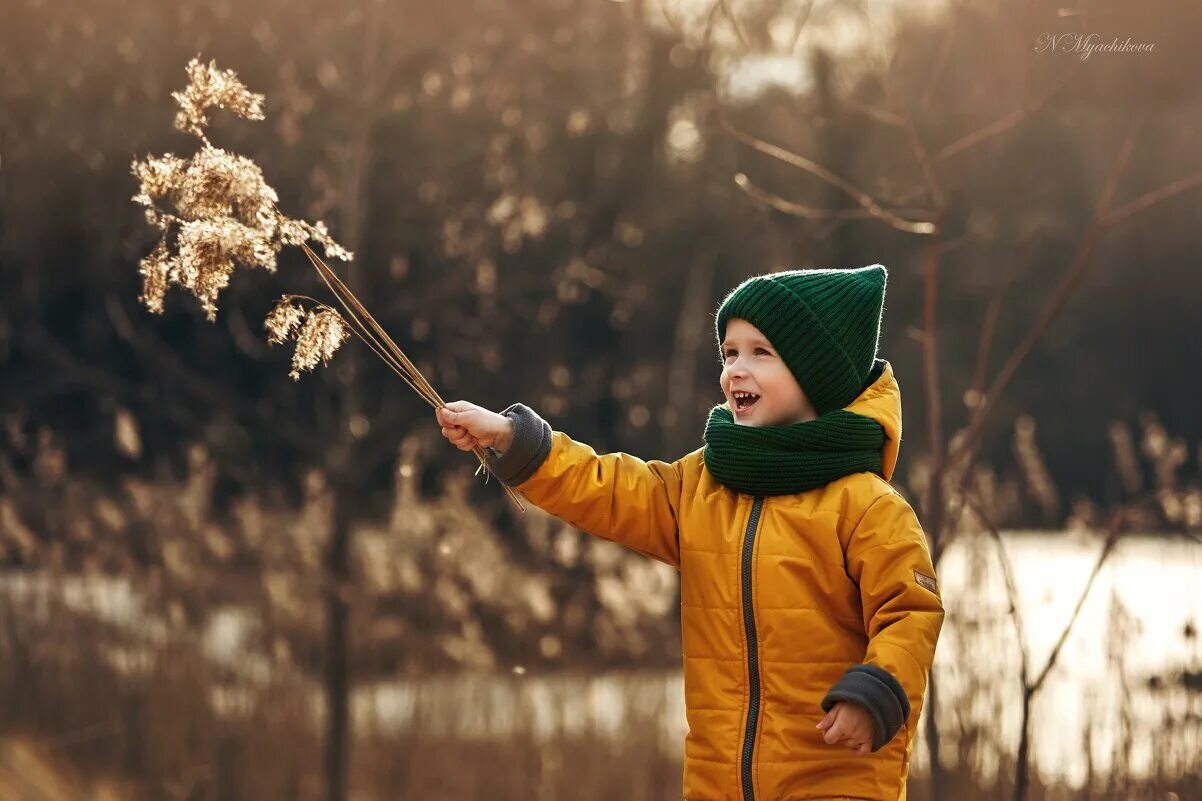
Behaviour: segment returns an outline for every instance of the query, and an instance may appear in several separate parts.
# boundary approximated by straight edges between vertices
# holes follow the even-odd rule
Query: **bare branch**
[[[725,14],[730,21],[743,47],[747,50],[751,50],[751,46],[744,34],[734,14],[729,5],[728,0],[718,0]]]
[[[941,550],[944,504],[942,495],[943,483],[943,456],[942,411],[941,407],[936,313],[938,294],[938,283],[941,255],[937,237],[929,241],[924,266],[923,336],[922,334],[924,384],[928,427],[933,463],[931,473],[932,478],[927,493],[926,514],[932,518],[931,531],[935,539],[933,546],[937,552]]]
[[[684,28],[678,20],[671,16],[668,10],[669,3],[664,0],[660,0],[658,6],[662,16],[669,27],[681,41],[687,41],[687,37]]]
[[[981,128],[966,135],[946,146],[936,156],[936,161],[944,161],[1014,128],[1041,108],[1070,82],[1085,61],[1076,58],[1071,66],[1049,90],[1039,97],[1030,105],[1015,110],[1001,118]]]
[[[1029,692],[1033,695],[1039,691],[1050,672],[1057,662],[1061,651],[1076,621],[1094,583],[1101,569],[1121,537],[1121,510],[1111,518],[1110,530],[1068,622],[1062,631],[1050,654],[1046,663],[1034,683],[1029,686]]]
[[[970,391],[974,400],[972,404],[973,408],[981,403],[984,397],[985,385],[989,352],[991,348],[993,336],[1004,298],[1005,285],[990,298],[980,336],[979,336],[974,376]]]
[[[755,200],[778,211],[805,219],[820,221],[837,220],[856,220],[871,219],[874,215],[868,210],[861,208],[839,209],[822,209],[796,203],[756,187],[745,174],[739,173],[734,178],[735,184],[749,196]],[[932,213],[926,208],[892,209],[895,214],[911,216],[919,216]]]
[[[1013,569],[1000,533],[982,507],[976,500],[973,492],[965,492],[963,501],[976,513],[995,543],[1001,565],[1006,586],[1009,606],[1009,612],[1015,631],[1021,656],[1020,669],[1021,680],[1025,691],[1031,686],[1029,680],[1029,651],[1019,605],[1019,595]]]
[[[924,111],[928,110],[936,87],[947,65],[954,43],[958,38],[958,24],[960,18],[958,14],[949,14],[952,24],[947,28],[937,56],[935,65],[928,77],[919,102],[919,108]]]
[[[1112,226],[1157,204],[1202,184],[1202,171],[1198,171],[1158,189],[1146,193],[1109,213],[1102,223],[1108,227]]]
[[[719,112],[718,117],[723,128],[727,133],[758,151],[811,174],[838,188],[853,199],[873,217],[901,231],[928,236],[936,231],[932,222],[903,219],[884,208],[870,195],[824,167],[800,155],[737,130]]]
[[[865,104],[851,98],[843,98],[842,103],[850,110],[863,115],[883,124],[898,127],[904,127],[906,123],[905,118],[899,114],[882,108]]]
[[[716,0],[711,6],[706,19],[706,24],[703,36],[703,45],[704,49],[709,50],[713,28],[716,19],[717,13],[720,8],[721,4],[718,0]]]
[[[927,150],[919,138],[911,116],[907,114],[903,116],[903,127],[912,152],[922,171],[932,202],[941,209],[945,206],[943,189],[935,175],[934,167]]]
[[[980,404],[975,408],[964,438],[956,451],[949,455],[948,463],[953,464],[963,457],[969,460],[978,440],[984,419],[1021,365],[1050,326],[1063,310],[1089,266],[1093,255],[1106,229],[1104,222],[1120,178],[1127,168],[1139,128],[1138,124],[1127,137],[1116,156],[1106,183],[1096,206],[1092,224],[1085,234],[1074,258],[1072,266],[1038,320],[1014,351],[983,395]]]
[[[794,29],[791,42],[786,52],[791,53],[795,51],[800,39],[801,34],[816,4],[817,0],[811,0],[799,13],[794,24]]]

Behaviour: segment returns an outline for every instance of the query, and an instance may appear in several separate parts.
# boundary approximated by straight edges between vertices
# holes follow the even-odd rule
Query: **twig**
[[[718,0],[724,12],[730,21],[741,43],[746,50],[750,50],[751,47],[729,5],[728,0]]]
[[[445,407],[446,403],[374,318],[324,261],[305,243],[301,243],[302,248],[323,280],[353,321],[354,329],[363,341],[370,347],[428,403],[436,409]],[[482,447],[476,446],[473,451],[480,463],[477,475],[483,470],[488,475],[487,455]],[[525,510],[516,492],[505,483],[500,482],[521,512]]]
[[[1032,696],[1039,691],[1050,672],[1056,664],[1063,646],[1076,621],[1094,583],[1102,567],[1122,535],[1117,519],[1112,519],[1110,530],[1069,620],[1054,646],[1043,668],[1030,688]],[[1116,513],[1114,518],[1119,518],[1120,514]]]
[[[930,528],[936,539],[933,545],[937,553],[941,551],[943,507],[942,484],[943,465],[942,460],[942,412],[940,395],[939,362],[936,318],[941,254],[937,237],[929,241],[924,267],[923,331],[922,336],[924,384],[932,459],[932,480],[928,486],[926,512],[935,518]]]
[[[903,232],[925,235],[933,234],[935,230],[934,225],[929,222],[903,219],[884,208],[870,195],[824,167],[805,157],[737,130],[719,112],[718,117],[723,128],[732,136],[760,152],[805,171],[838,188],[854,200],[872,216]]]
[[[1148,192],[1110,212],[1102,223],[1108,227],[1115,225],[1133,215],[1143,211],[1152,206],[1194,187],[1202,185],[1202,171],[1198,171],[1158,189]]]
[[[742,191],[755,200],[774,209],[800,218],[819,221],[861,219],[870,219],[874,217],[872,213],[862,208],[838,209],[821,209],[796,203],[756,187],[744,173],[737,173],[733,181]],[[931,213],[925,209],[895,209],[894,213],[916,216]]]
[[[1021,656],[1020,673],[1025,692],[1029,685],[1029,652],[1019,606],[1019,595],[1013,569],[1000,533],[976,499],[974,491],[967,491],[963,497],[963,502],[975,512],[995,543],[1002,569],[1007,591],[1009,606],[1009,612],[1015,631]]]
[[[963,458],[969,459],[981,432],[983,422],[1000,394],[1007,386],[1020,366],[1063,309],[1085,272],[1106,228],[1103,222],[1119,181],[1128,164],[1138,129],[1138,125],[1127,137],[1115,158],[1109,175],[1095,209],[1094,220],[1084,236],[1075,256],[1072,266],[1038,320],[1011,355],[983,395],[980,402],[974,409],[965,435],[958,448],[949,455],[947,463],[952,464]]]
[[[924,112],[928,109],[936,87],[949,59],[954,41],[958,38],[958,32],[959,14],[948,15],[953,24],[947,28],[937,56],[935,65],[928,77],[919,102],[920,109]]]
[[[905,126],[905,119],[899,114],[878,107],[865,104],[849,97],[842,100],[843,104],[850,110],[856,112],[887,125],[901,127]]]
[[[1070,69],[1066,71],[1054,85],[1030,105],[1013,110],[1008,114],[954,141],[940,150],[936,157],[936,161],[945,161],[1015,127],[1042,107],[1066,86],[1085,62],[1079,59],[1075,59]]]
[[[1121,535],[1122,510],[1117,511],[1110,519],[1109,532],[1092,570],[1083,588],[1072,613],[1047,659],[1038,677],[1031,683],[1029,676],[1029,652],[1022,623],[1017,584],[1000,532],[974,497],[974,492],[968,491],[963,494],[964,505],[972,507],[996,544],[1007,590],[1009,613],[1015,629],[1021,657],[1020,672],[1023,689],[1021,704],[1021,735],[1017,750],[1017,762],[1014,789],[1015,801],[1024,801],[1028,794],[1030,768],[1029,764],[1031,709],[1035,697],[1058,660],[1062,648],[1078,619],[1083,606],[1102,567],[1111,554]]]
[[[989,353],[991,348],[994,333],[1004,298],[1004,285],[990,298],[978,343],[974,376],[971,386],[974,407],[982,402],[984,395]]]
[[[720,6],[720,2],[717,0],[712,4],[706,18],[706,24],[703,35],[703,49],[708,50],[710,46],[715,19]]]
[[[809,19],[817,0],[811,0],[798,15],[794,24],[794,29],[791,42],[786,52],[790,54],[794,52],[800,39],[801,34]]]
[[[372,336],[371,332],[364,329],[361,321],[348,310],[347,315],[351,329],[355,334],[362,341],[414,390],[422,395],[422,390],[414,384],[405,371],[403,366]],[[286,294],[282,299],[292,299],[307,300],[324,309],[336,311],[325,303],[306,295]]]

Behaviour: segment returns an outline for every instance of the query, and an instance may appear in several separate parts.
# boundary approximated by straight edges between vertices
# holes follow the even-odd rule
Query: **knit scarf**
[[[853,472],[872,471],[883,477],[882,453],[886,433],[878,421],[844,409],[833,410],[811,421],[781,426],[748,426],[736,424],[730,409],[721,404],[711,410],[704,432],[704,461],[711,474],[726,487],[737,492],[760,496],[795,494],[819,487]]]

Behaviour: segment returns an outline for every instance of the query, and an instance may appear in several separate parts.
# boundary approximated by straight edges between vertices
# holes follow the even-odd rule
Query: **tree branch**
[[[728,134],[758,151],[811,174],[839,189],[854,200],[873,217],[903,232],[926,235],[935,233],[934,223],[903,219],[884,208],[870,195],[824,167],[805,157],[736,130],[719,111],[717,115],[721,125]]]
[[[871,219],[875,216],[864,208],[840,209],[836,210],[811,207],[785,199],[754,186],[749,178],[744,173],[738,173],[733,180],[740,189],[754,200],[774,209],[800,218],[818,221],[841,220],[856,220]],[[925,214],[931,214],[930,210],[917,208],[893,209],[894,214],[918,217]]]
[[[980,144],[1004,133],[1014,128],[1041,108],[1067,85],[1085,62],[1076,58],[1072,65],[1052,87],[1034,101],[1031,105],[1017,109],[1002,117],[954,141],[938,152],[935,160],[940,162],[948,160]]]
[[[1063,310],[1086,271],[1094,253],[1106,228],[1103,223],[1121,177],[1128,165],[1139,128],[1138,124],[1128,135],[1116,156],[1107,180],[1096,206],[1092,224],[1085,234],[1074,258],[1072,266],[1038,320],[1009,358],[982,397],[972,416],[964,438],[957,449],[949,455],[948,463],[952,464],[963,458],[971,459],[981,432],[984,419],[1021,365],[1050,326]]]

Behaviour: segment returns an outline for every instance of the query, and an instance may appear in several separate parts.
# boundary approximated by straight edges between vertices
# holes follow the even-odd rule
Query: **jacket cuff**
[[[500,413],[514,420],[514,429],[512,441],[508,449],[501,455],[492,447],[486,448],[486,461],[488,469],[506,485],[515,486],[525,481],[533,475],[549,455],[552,443],[552,430],[549,424],[530,408],[520,403],[515,403]]]
[[[837,701],[847,701],[856,703],[868,710],[875,722],[875,736],[872,752],[879,750],[895,736],[910,715],[910,704],[903,688],[893,675],[879,666],[870,664],[861,664],[852,667],[831,689],[821,703],[824,712],[828,712]]]

